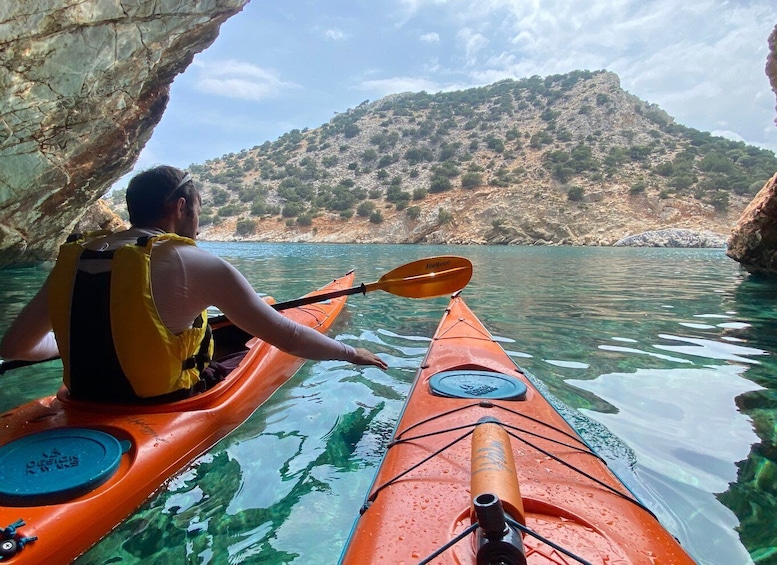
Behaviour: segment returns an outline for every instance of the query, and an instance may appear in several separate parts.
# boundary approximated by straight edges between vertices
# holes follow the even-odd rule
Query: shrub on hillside
[[[448,177],[444,176],[436,176],[431,179],[429,190],[430,193],[436,193],[443,192],[449,190],[453,187],[452,183]]]
[[[567,191],[567,197],[569,201],[578,202],[583,200],[584,193],[584,189],[579,186],[571,186]]]
[[[224,204],[229,200],[230,195],[229,191],[216,187],[211,191],[211,201],[212,205],[216,206],[220,206]]]
[[[481,173],[475,172],[468,172],[461,176],[461,184],[462,188],[472,188],[483,185],[483,177]]]
[[[376,210],[370,215],[369,220],[371,223],[378,224],[382,223],[384,220],[380,211]]]
[[[438,223],[442,225],[450,222],[454,218],[451,212],[441,207],[438,210]]]
[[[218,209],[218,215],[222,217],[228,217],[237,215],[243,211],[243,207],[236,204],[228,204]]]
[[[238,235],[245,236],[250,235],[255,233],[257,221],[256,220],[250,219],[242,219],[237,222],[236,228],[236,232]]]
[[[709,198],[708,202],[712,205],[717,212],[727,212],[729,205],[729,193],[723,190],[719,190],[712,194]]]
[[[347,138],[352,138],[360,133],[360,128],[354,123],[350,123],[345,125],[343,129],[344,136]]]
[[[417,220],[420,216],[421,210],[420,206],[409,206],[405,211],[406,215],[412,220]]]
[[[371,201],[365,201],[360,203],[355,212],[361,217],[369,217],[375,210],[375,203]]]
[[[282,216],[285,218],[292,218],[297,216],[304,211],[304,204],[297,202],[289,202],[284,205],[281,211]]]

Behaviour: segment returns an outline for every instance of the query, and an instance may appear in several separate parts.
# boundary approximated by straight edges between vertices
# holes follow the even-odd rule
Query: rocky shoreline
[[[697,231],[685,229],[664,229],[662,230],[648,231],[621,239],[613,245],[617,247],[652,247],[675,248],[727,248],[727,237],[710,231]]]

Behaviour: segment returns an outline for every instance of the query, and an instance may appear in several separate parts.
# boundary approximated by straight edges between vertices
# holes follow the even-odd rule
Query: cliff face
[[[761,189],[745,210],[732,231],[728,244],[727,256],[739,262],[749,272],[772,276],[777,275],[777,174]],[[773,90],[777,95],[777,25],[768,39],[769,49],[765,71]]]
[[[777,274],[777,175],[775,175],[755,197],[745,210],[734,229],[728,243],[727,255],[741,264],[748,272],[772,275]]]
[[[765,71],[768,78],[769,78],[772,90],[777,96],[777,27],[776,25],[768,40],[769,50]],[[775,125],[777,125],[777,118],[775,118]],[[777,105],[774,109],[777,110]]]
[[[4,2],[0,9],[0,97],[0,221],[0,266],[51,258],[65,235],[70,232],[87,210],[120,176],[130,170],[166,107],[171,81],[191,63],[192,57],[215,41],[221,23],[242,9],[249,0],[124,0],[120,2],[83,2],[75,0],[26,0],[22,2]]]

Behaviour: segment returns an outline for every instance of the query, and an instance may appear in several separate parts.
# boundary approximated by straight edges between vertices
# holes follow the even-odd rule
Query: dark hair
[[[192,179],[186,180],[188,174],[174,167],[163,165],[143,171],[132,178],[127,189],[126,200],[130,223],[134,226],[141,227],[150,227],[165,216],[166,206],[180,197],[184,197],[187,203],[187,210],[192,211],[195,202],[199,202],[200,197]]]

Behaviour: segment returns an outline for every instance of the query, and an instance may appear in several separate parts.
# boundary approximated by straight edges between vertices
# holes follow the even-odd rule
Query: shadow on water
[[[744,376],[765,388],[736,396],[736,404],[740,411],[750,417],[760,442],[754,444],[747,458],[737,463],[738,472],[736,481],[730,484],[728,490],[718,495],[718,499],[735,513],[739,521],[738,531],[741,540],[749,550],[755,563],[777,563],[777,528],[763,528],[764,523],[774,520],[777,515],[777,359],[770,355],[748,369]],[[749,320],[749,325],[731,330],[729,334],[730,339],[740,340],[752,347],[772,352],[777,352],[777,280],[750,276],[738,286],[732,296],[732,303],[742,318]]]

